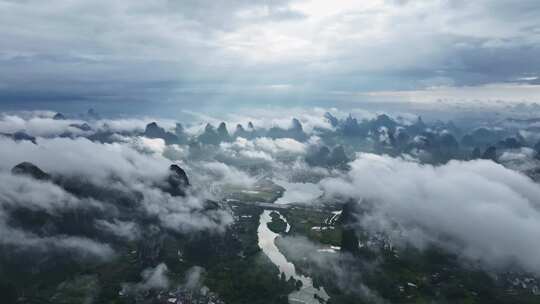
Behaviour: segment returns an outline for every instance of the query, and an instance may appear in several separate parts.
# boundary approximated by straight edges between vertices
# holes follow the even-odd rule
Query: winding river
[[[269,210],[264,210],[260,217],[258,231],[258,244],[261,249],[278,268],[280,272],[284,274],[287,279],[291,277],[302,282],[302,286],[299,290],[289,294],[289,304],[299,304],[303,303],[308,304],[317,304],[321,303],[317,298],[324,299],[323,303],[330,299],[324,288],[317,289],[313,286],[313,282],[311,278],[298,273],[293,263],[289,262],[276,245],[275,240],[279,234],[272,232],[266,225],[273,220],[270,215],[273,211]],[[275,211],[287,224],[286,232],[289,232],[290,226],[284,217],[279,212]]]

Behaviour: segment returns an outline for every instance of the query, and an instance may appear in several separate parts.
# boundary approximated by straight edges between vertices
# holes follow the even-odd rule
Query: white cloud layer
[[[342,177],[325,179],[321,183],[327,194],[354,198],[371,211],[360,219],[360,224],[363,229],[385,232],[396,240],[404,240],[421,248],[428,242],[434,242],[457,253],[461,256],[475,261],[479,261],[488,266],[502,269],[515,263],[528,271],[540,273],[540,246],[536,241],[540,227],[540,186],[525,176],[502,166],[486,160],[464,162],[460,161],[450,161],[447,165],[437,166],[423,165],[398,158],[368,154],[359,154],[356,160],[350,163],[351,171]]]
[[[131,142],[104,144],[90,141],[84,138],[39,138],[37,144],[25,141],[17,142],[1,137],[0,142],[0,211],[1,244],[24,246],[28,248],[39,246],[44,250],[58,248],[74,250],[79,249],[81,253],[103,257],[112,257],[113,250],[110,246],[94,240],[66,235],[39,236],[20,227],[13,227],[9,224],[10,210],[21,209],[43,212],[53,217],[70,212],[82,212],[92,209],[88,215],[97,218],[94,222],[96,229],[122,239],[132,240],[140,238],[142,227],[135,222],[142,217],[156,219],[161,227],[181,233],[205,230],[222,232],[233,219],[227,211],[221,209],[204,211],[204,201],[212,195],[203,185],[195,184],[185,197],[173,197],[162,189],[169,173],[168,169],[172,162],[161,155],[164,145],[160,140],[150,140],[142,138],[141,144],[149,151],[140,153],[141,146]],[[53,176],[54,181],[37,181],[28,177],[14,175],[9,172],[13,167],[22,162],[31,162]],[[241,171],[229,169],[226,165],[217,162],[209,166],[209,170],[216,172],[226,179],[241,180],[241,176],[248,180],[248,176]],[[73,183],[77,187],[82,187],[82,191],[90,191],[90,197],[83,196],[79,197],[69,193],[63,187],[65,183]],[[130,209],[121,213],[122,219],[118,219],[122,196],[129,200]]]

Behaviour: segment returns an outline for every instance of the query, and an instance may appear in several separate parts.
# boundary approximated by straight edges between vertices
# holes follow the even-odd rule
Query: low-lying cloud
[[[168,268],[166,264],[161,263],[156,266],[147,268],[141,272],[142,281],[135,283],[127,283],[123,284],[122,293],[127,294],[147,291],[150,290],[157,290],[164,289],[169,287],[170,283],[168,276]]]
[[[356,199],[368,212],[360,218],[358,226],[369,231],[387,233],[395,242],[404,241],[420,248],[432,243],[442,246],[469,260],[478,261],[489,267],[499,269],[516,264],[525,270],[540,273],[540,246],[536,240],[540,229],[540,186],[524,175],[506,168],[491,161],[482,160],[474,161],[453,161],[441,166],[424,165],[399,158],[369,154],[358,154],[357,159],[350,163],[351,171],[340,177],[322,180],[321,185],[327,194]]]
[[[81,254],[106,258],[112,256],[114,250],[103,235],[126,240],[135,240],[141,237],[143,227],[136,222],[142,218],[157,222],[162,228],[179,233],[187,233],[205,230],[221,232],[232,222],[232,217],[225,209],[205,210],[205,200],[212,198],[212,193],[200,190],[204,185],[195,184],[185,197],[173,196],[164,190],[171,161],[163,156],[160,150],[142,151],[135,141],[106,144],[93,142],[85,138],[39,138],[36,145],[28,141],[16,142],[6,138],[0,138],[0,228],[3,232],[0,236],[0,243],[5,245],[22,246],[29,248],[39,247],[44,250],[57,249],[79,250]],[[38,233],[19,226],[13,226],[11,212],[18,209],[44,213],[54,228]],[[80,214],[94,220],[81,224],[93,226],[85,229],[96,230],[89,238],[63,230],[58,232],[54,220],[72,213]],[[33,163],[52,176],[52,180],[38,181],[27,176],[15,175],[9,172],[15,165],[25,161]],[[157,140],[141,141],[145,147],[160,146]],[[126,209],[126,202],[131,205]]]

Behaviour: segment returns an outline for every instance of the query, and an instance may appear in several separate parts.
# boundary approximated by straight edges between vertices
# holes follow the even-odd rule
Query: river
[[[329,298],[329,297],[324,288],[317,289],[313,286],[313,282],[311,278],[298,273],[297,272],[294,264],[288,261],[275,244],[275,239],[280,235],[273,232],[268,228],[267,224],[272,221],[271,212],[276,212],[287,224],[286,232],[288,232],[290,228],[289,224],[283,216],[278,211],[264,210],[260,217],[258,231],[258,244],[261,249],[278,268],[280,272],[284,274],[287,279],[291,277],[302,282],[302,286],[300,290],[292,292],[289,296],[289,304],[299,304],[303,303],[308,304],[317,304],[321,303],[315,298],[315,295],[326,302]]]

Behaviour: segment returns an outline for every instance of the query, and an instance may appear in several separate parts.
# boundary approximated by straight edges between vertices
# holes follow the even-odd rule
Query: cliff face
[[[169,167],[169,175],[167,179],[168,187],[167,192],[174,196],[185,196],[187,188],[190,186],[189,180],[186,173],[182,168],[174,164]]]

